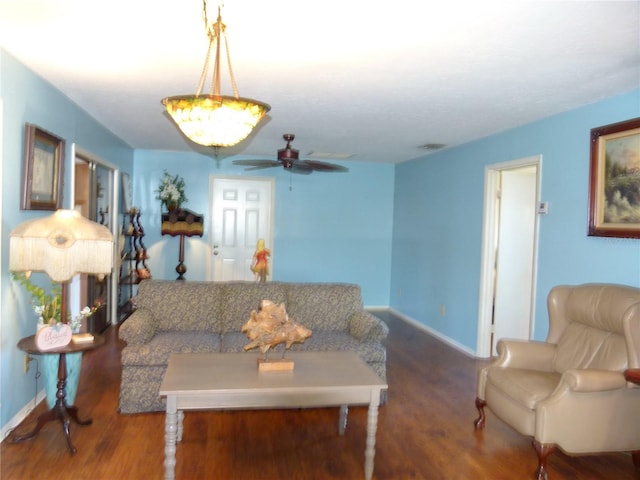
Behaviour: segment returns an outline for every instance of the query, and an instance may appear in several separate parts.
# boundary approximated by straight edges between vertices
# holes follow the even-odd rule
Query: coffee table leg
[[[364,468],[366,480],[371,480],[373,474],[374,464],[375,447],[378,415],[378,409],[380,398],[380,390],[375,389],[371,391],[370,403],[368,410],[367,433],[365,452],[365,461]]]
[[[339,435],[344,435],[346,428],[347,424],[348,406],[344,405],[340,407],[340,412],[338,428],[339,430]]]
[[[176,460],[175,456],[176,452],[176,445],[178,426],[178,415],[176,409],[176,397],[172,395],[167,396],[167,401],[165,425],[165,458],[164,462],[165,472],[165,480],[175,480],[175,470]]]
[[[177,412],[177,422],[178,420],[177,427],[177,442],[181,442],[182,440],[183,432],[184,412],[185,411],[181,410]]]

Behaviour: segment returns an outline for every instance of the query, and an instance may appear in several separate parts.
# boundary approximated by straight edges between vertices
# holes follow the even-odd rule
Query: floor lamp
[[[52,281],[61,283],[61,322],[67,323],[67,294],[68,283],[74,275],[84,273],[102,276],[111,273],[113,265],[113,236],[105,226],[89,220],[74,210],[58,210],[51,215],[25,222],[17,226],[10,234],[9,270],[15,272],[45,272]],[[59,420],[63,425],[70,450],[75,453],[69,438],[69,424],[71,419],[80,424],[87,424],[78,420],[76,407],[66,405],[65,392],[67,373],[65,352],[61,351],[59,355],[58,378],[56,403],[52,409],[41,417],[35,430],[31,434],[13,440],[18,441],[34,436],[43,424],[51,420]]]

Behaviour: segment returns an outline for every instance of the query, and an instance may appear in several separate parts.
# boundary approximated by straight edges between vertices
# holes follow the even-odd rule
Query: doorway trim
[[[477,340],[476,353],[478,357],[487,358],[491,356],[491,341],[494,294],[494,268],[496,260],[495,241],[495,234],[498,222],[497,207],[499,184],[499,179],[501,171],[530,166],[536,166],[536,201],[539,202],[541,189],[542,155],[535,155],[528,157],[489,165],[485,166],[483,226],[481,258]],[[531,304],[531,331],[533,331],[535,315],[535,305],[538,256],[539,214],[536,214],[534,223],[533,270]]]
[[[117,297],[119,277],[118,270],[119,252],[120,246],[118,245],[119,239],[118,213],[119,209],[120,175],[120,169],[115,165],[77,146],[76,142],[71,144],[71,178],[70,205],[68,208],[74,208],[75,202],[75,170],[74,166],[77,157],[90,161],[112,171],[113,176],[112,189],[112,209],[109,215],[109,220],[110,230],[113,236],[113,270],[110,276],[111,282],[111,296],[109,308],[112,325],[116,325],[119,323],[118,310],[118,299]]]

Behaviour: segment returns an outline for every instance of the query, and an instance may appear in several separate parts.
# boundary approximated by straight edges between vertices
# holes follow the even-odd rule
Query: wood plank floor
[[[537,463],[530,440],[514,432],[488,412],[486,430],[479,432],[473,430],[476,369],[487,361],[471,359],[416,328],[386,314],[379,314],[390,325],[390,335],[387,341],[389,402],[380,408],[375,461],[374,478],[380,480],[435,479],[531,479]],[[179,480],[206,479],[239,480],[293,480],[362,479],[366,429],[366,407],[351,407],[349,413],[347,430],[343,438],[337,435],[338,409],[274,411],[186,412],[184,441],[178,446],[176,474]],[[85,354],[77,402],[81,416],[93,418],[93,425],[85,427],[72,425],[72,439],[79,451],[73,457],[67,452],[60,425],[56,423],[47,424],[37,437],[20,444],[12,444],[9,437],[1,444],[0,477],[4,480],[77,480],[92,479],[141,480],[163,478],[164,414],[121,415],[117,411],[120,370],[119,352],[122,347],[115,328],[109,328],[107,346]],[[550,479],[640,479],[640,473],[634,469],[630,456],[625,454],[571,457],[558,453],[549,458]],[[30,431],[45,407],[41,403],[15,431]]]

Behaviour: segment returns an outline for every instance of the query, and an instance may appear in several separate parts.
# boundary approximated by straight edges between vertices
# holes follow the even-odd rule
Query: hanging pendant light
[[[210,25],[207,16],[207,1],[203,0],[203,14],[205,26],[209,40],[209,47],[196,93],[192,95],[173,96],[162,99],[162,103],[173,120],[184,134],[192,141],[200,145],[217,147],[227,147],[235,145],[243,140],[249,135],[270,109],[268,104],[248,98],[240,97],[232,70],[225,24],[222,22],[220,5],[216,22]],[[220,63],[221,37],[224,37],[227,60],[234,96],[220,95]],[[212,54],[215,49],[215,55],[213,76],[210,93],[201,95],[202,90],[208,71]]]

